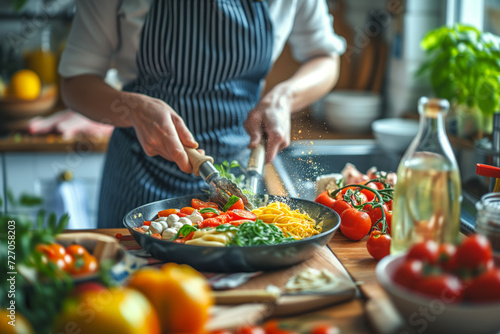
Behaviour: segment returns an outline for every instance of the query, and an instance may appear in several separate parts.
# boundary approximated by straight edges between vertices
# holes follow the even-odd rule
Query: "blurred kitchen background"
[[[58,93],[57,64],[70,28],[75,9],[74,0],[52,0],[40,1],[0,0],[0,90],[3,96],[0,100],[0,130],[1,172],[0,185],[3,211],[31,214],[33,210],[19,202],[23,195],[41,196],[45,210],[58,213],[71,212],[71,228],[95,228],[101,171],[108,138],[112,128],[95,124],[66,109]],[[500,35],[500,0],[328,0],[330,10],[334,17],[333,23],[336,33],[344,37],[347,43],[347,52],[343,55],[339,82],[331,95],[293,116],[292,138],[296,141],[333,140],[370,140],[374,138],[371,125],[376,119],[391,118],[417,119],[417,101],[420,96],[432,95],[427,78],[416,78],[414,73],[425,58],[419,43],[429,30],[458,22],[469,24]],[[33,69],[43,81],[41,96],[34,101],[17,103],[4,94],[13,73],[24,68]],[[266,85],[267,89],[291,75],[298,65],[291,56],[290,49],[286,48],[270,73]],[[110,84],[119,87],[115,73],[111,70],[107,78]],[[396,160],[402,152],[393,152]]]

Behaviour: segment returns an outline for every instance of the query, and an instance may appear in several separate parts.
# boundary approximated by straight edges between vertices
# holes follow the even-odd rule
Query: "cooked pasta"
[[[233,231],[219,232],[214,229],[208,230],[199,230],[195,232],[192,239],[185,242],[185,243],[190,245],[207,246],[223,247],[227,245],[236,232]]]
[[[260,219],[266,223],[270,224],[274,224],[282,230],[285,235],[289,235],[295,239],[300,240],[320,233],[322,229],[319,223],[318,226],[315,221],[306,214],[299,212],[299,210],[291,210],[287,204],[280,202],[273,202],[264,207],[254,209],[252,212],[257,215],[257,219]]]

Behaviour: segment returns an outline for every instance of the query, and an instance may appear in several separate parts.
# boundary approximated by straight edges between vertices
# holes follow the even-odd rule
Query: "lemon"
[[[41,82],[39,77],[34,71],[26,69],[18,71],[12,76],[7,90],[10,97],[27,100],[31,100],[36,99],[40,95],[41,89]]]
[[[12,314],[6,309],[0,309],[0,333],[9,334],[30,334],[34,333],[34,332],[29,322],[18,312]]]

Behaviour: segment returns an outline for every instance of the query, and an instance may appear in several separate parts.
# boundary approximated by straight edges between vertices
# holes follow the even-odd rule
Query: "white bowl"
[[[323,102],[325,119],[328,125],[333,129],[342,133],[354,133],[369,132],[371,123],[379,116],[381,104],[381,96],[373,93],[357,91],[336,91],[329,94],[325,97]]]
[[[404,153],[414,138],[418,131],[419,124],[417,120],[397,118],[385,118],[374,121],[371,125],[372,131],[377,142],[384,150],[394,153]]]
[[[473,333],[477,334],[488,333],[498,333],[500,328],[500,303],[469,304],[463,303],[447,303],[445,298],[438,299],[424,296],[400,286],[393,281],[393,276],[396,269],[404,260],[405,254],[397,256],[388,256],[384,258],[377,264],[376,271],[377,279],[389,296],[393,304],[409,327],[418,333]]]

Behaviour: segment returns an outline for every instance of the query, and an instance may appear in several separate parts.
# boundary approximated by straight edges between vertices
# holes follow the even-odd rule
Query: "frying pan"
[[[322,232],[312,237],[284,244],[240,247],[236,246],[224,247],[201,246],[181,244],[164,240],[160,240],[134,230],[134,227],[141,227],[144,220],[154,220],[159,211],[170,208],[179,208],[190,206],[192,198],[197,198],[204,201],[208,201],[208,196],[204,194],[195,194],[190,196],[179,197],[150,203],[134,209],[125,215],[123,222],[125,226],[139,245],[154,257],[163,261],[189,265],[200,271],[209,272],[248,272],[274,270],[292,266],[309,258],[332,238],[340,224],[340,217],[335,211],[323,205],[307,200],[302,199],[268,195],[267,202],[279,201],[288,204],[293,210],[297,209],[306,213],[318,223],[322,222],[323,226]],[[256,195],[256,200],[264,203],[266,195]]]

